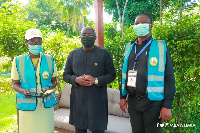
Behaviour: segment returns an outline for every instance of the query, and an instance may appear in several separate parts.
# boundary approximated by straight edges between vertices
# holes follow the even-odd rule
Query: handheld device
[[[31,92],[26,94],[27,96],[36,97],[43,97],[45,95],[43,93],[39,93]]]

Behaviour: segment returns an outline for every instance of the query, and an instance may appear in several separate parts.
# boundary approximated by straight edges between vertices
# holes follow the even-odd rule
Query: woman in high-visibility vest
[[[56,78],[57,76],[57,69],[53,58],[51,55],[43,54],[42,51],[42,37],[41,32],[37,29],[28,29],[25,35],[26,45],[29,50],[27,54],[20,55],[14,58],[13,62],[12,67],[11,77],[13,82],[13,88],[16,92],[17,98],[17,107],[19,111],[19,133],[51,133],[54,129],[54,106],[57,102],[54,93],[57,82]]]

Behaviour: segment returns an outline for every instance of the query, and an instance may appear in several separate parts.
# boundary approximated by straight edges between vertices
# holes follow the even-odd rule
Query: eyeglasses
[[[86,37],[86,36],[90,37],[94,37],[94,34],[92,33],[87,34],[85,33],[81,33],[83,34],[79,37]]]
[[[31,46],[36,45],[42,45],[43,44],[42,41],[38,42],[34,42],[30,41],[26,43],[29,45],[33,45]]]

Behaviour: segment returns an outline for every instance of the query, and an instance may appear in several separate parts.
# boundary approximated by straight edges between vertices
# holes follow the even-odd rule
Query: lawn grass
[[[11,93],[10,95],[9,93],[5,95],[0,95],[0,115],[1,113],[0,118],[0,133],[13,133],[17,132],[17,119],[16,102],[16,95]]]
[[[11,78],[11,75],[0,75],[0,77],[7,78]]]
[[[5,91],[6,92],[4,93],[0,93],[0,133],[16,133],[18,129],[17,121],[17,117],[16,102],[16,95],[15,91]],[[5,79],[10,78],[11,75],[0,75],[0,78]],[[0,88],[0,92],[2,87],[4,91],[5,90],[5,86],[3,84]],[[62,89],[63,87],[63,85],[65,84],[61,84]],[[10,87],[8,87],[8,89],[13,89]],[[6,85],[8,85],[7,83]]]

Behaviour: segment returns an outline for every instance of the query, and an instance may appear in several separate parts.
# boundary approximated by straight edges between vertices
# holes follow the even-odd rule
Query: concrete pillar
[[[104,30],[103,25],[104,27],[103,22],[103,0],[94,0],[95,16],[95,29],[97,37],[96,42],[95,42],[97,46],[104,48]]]

